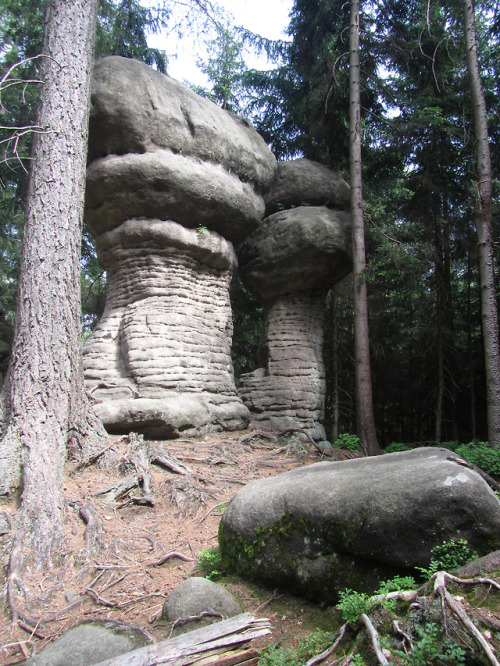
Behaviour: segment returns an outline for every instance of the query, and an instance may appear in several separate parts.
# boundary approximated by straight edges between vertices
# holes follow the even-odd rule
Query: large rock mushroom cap
[[[265,209],[263,195],[272,182],[276,168],[276,160],[263,140],[248,122],[230,114],[193,92],[188,87],[140,62],[110,55],[96,63],[92,81],[89,150],[89,165],[87,173],[86,218],[92,232],[97,235],[118,225],[125,220],[140,216],[172,220],[189,227],[204,225],[236,243],[241,241],[263,217]]]
[[[326,289],[351,271],[351,240],[350,233],[351,223],[350,216],[347,212],[331,210],[325,207],[303,206],[278,212],[265,219],[253,234],[238,248],[238,255],[240,272],[245,285],[261,299],[266,300],[290,293],[320,289]]]

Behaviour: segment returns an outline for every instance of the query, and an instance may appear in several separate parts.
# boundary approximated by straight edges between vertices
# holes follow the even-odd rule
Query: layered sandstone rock
[[[104,316],[83,350],[86,384],[96,403],[96,410],[110,432],[135,430],[156,437],[176,437],[182,432],[199,432],[215,428],[231,429],[245,427],[249,414],[236,392],[230,355],[232,329],[228,284],[237,261],[231,241],[240,241],[258,224],[264,213],[263,193],[274,177],[275,159],[251,126],[190,91],[187,87],[137,61],[109,56],[96,64],[93,80],[86,204],[86,220],[95,237],[99,260],[107,272],[107,296]]]
[[[241,377],[240,395],[251,412],[254,425],[273,430],[300,428],[316,439],[325,439],[323,424],[325,389],[325,374],[323,358],[323,336],[324,302],[327,290],[351,270],[350,247],[350,214],[340,208],[349,205],[349,187],[336,174],[316,163],[301,159],[280,165],[274,186],[266,197],[269,211],[285,205],[291,208],[271,214],[241,246],[238,251],[241,276],[245,284],[265,305],[265,321],[258,369]],[[316,205],[305,205],[309,200]]]
[[[268,191],[276,170],[276,161],[263,140],[248,122],[228,113],[205,98],[200,97],[183,84],[138,61],[112,56],[96,62],[92,81],[86,204],[86,220],[92,232],[97,235],[116,226],[128,219],[143,217],[175,221],[192,229],[202,225],[219,233],[232,242],[241,242],[264,216],[265,208],[263,194]]]

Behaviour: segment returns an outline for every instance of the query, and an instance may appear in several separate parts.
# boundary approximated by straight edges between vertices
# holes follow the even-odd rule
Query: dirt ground
[[[67,541],[62,562],[49,571],[27,573],[16,589],[16,596],[11,600],[16,608],[22,609],[17,622],[11,623],[6,604],[0,620],[0,664],[16,664],[37,653],[66,630],[83,620],[110,619],[125,622],[138,627],[158,641],[166,639],[171,628],[161,620],[162,607],[167,594],[185,578],[201,574],[197,566],[199,553],[217,545],[218,526],[224,506],[242,486],[256,479],[273,475],[321,460],[318,452],[294,439],[272,440],[251,433],[228,433],[199,440],[180,440],[153,443],[188,468],[187,473],[179,474],[159,465],[149,464],[151,490],[146,502],[140,505],[141,491],[136,487],[113,502],[103,491],[122,480],[126,471],[122,464],[134,443],[126,437],[111,437],[108,452],[114,460],[112,467],[92,466],[77,471],[74,464],[68,463],[64,493],[68,504],[65,517]],[[246,611],[253,612],[264,604],[257,614],[271,619],[274,634],[264,640],[286,644],[313,630],[315,608],[304,602],[252,585],[235,578],[223,580],[223,584],[241,601]],[[86,507],[103,529],[99,552],[88,553],[84,536],[86,527],[79,510]],[[7,538],[3,547],[2,562],[7,565],[9,546]],[[0,509],[8,514],[14,510],[13,505],[2,505]]]

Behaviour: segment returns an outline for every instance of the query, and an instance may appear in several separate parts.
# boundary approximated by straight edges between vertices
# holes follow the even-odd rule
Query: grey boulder
[[[128,625],[117,622],[103,621],[99,622],[83,623],[66,631],[60,638],[50,645],[41,653],[27,660],[25,664],[31,666],[81,666],[89,666],[134,650],[149,643],[144,634]]]
[[[199,620],[191,620],[186,623],[188,630],[192,630],[194,621],[200,626],[220,621],[219,615],[225,619],[240,614],[242,610],[239,604],[231,593],[221,586],[203,577],[192,577],[183,581],[172,590],[164,603],[162,615],[169,622],[190,618],[198,618],[204,613],[212,613],[212,616],[208,615]]]
[[[368,591],[376,589],[379,580],[416,567],[428,567],[433,547],[454,538],[464,538],[479,556],[500,547],[500,501],[479,474],[455,462],[456,456],[443,448],[421,448],[413,451],[339,462],[322,462],[291,471],[276,477],[256,481],[243,488],[231,501],[221,520],[219,538],[221,554],[226,565],[245,575],[312,598],[331,602],[336,600],[338,591],[347,587]]]

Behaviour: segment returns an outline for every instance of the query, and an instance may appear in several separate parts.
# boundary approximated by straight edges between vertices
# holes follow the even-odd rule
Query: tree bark
[[[37,124],[46,129],[34,142],[27,206],[14,339],[11,360],[1,397],[2,438],[0,442],[0,494],[7,494],[22,485],[20,522],[30,535],[30,541],[39,563],[47,563],[62,539],[62,492],[63,468],[67,452],[79,459],[89,456],[102,442],[104,430],[88,404],[84,388],[81,351],[80,258],[90,86],[98,0],[52,0],[47,13],[42,74],[43,79]]]
[[[500,357],[498,315],[496,299],[491,213],[492,189],[492,180],[486,105],[483,92],[477,50],[474,1],[464,0],[464,28],[467,66],[474,122],[476,151],[476,160],[475,207],[474,216],[478,238],[479,264],[483,334],[486,374],[488,432],[489,444],[494,448],[500,448]]]
[[[380,454],[380,448],[377,440],[374,421],[370,361],[367,286],[362,274],[366,264],[364,232],[361,147],[360,61],[359,40],[359,0],[351,0],[350,41],[350,173],[352,228],[354,322],[357,425],[358,435],[362,446],[369,455]]]
[[[470,441],[476,441],[477,437],[476,428],[476,414],[475,391],[475,381],[472,348],[472,325],[471,302],[471,294],[472,272],[470,252],[469,246],[467,249],[467,334],[467,355],[468,363],[469,385],[469,399],[470,421]]]
[[[332,421],[331,426],[331,433],[330,438],[333,445],[339,437],[339,388],[338,365],[338,334],[337,311],[337,294],[334,286],[330,291],[330,318],[331,340],[331,373],[332,377],[331,404]]]

